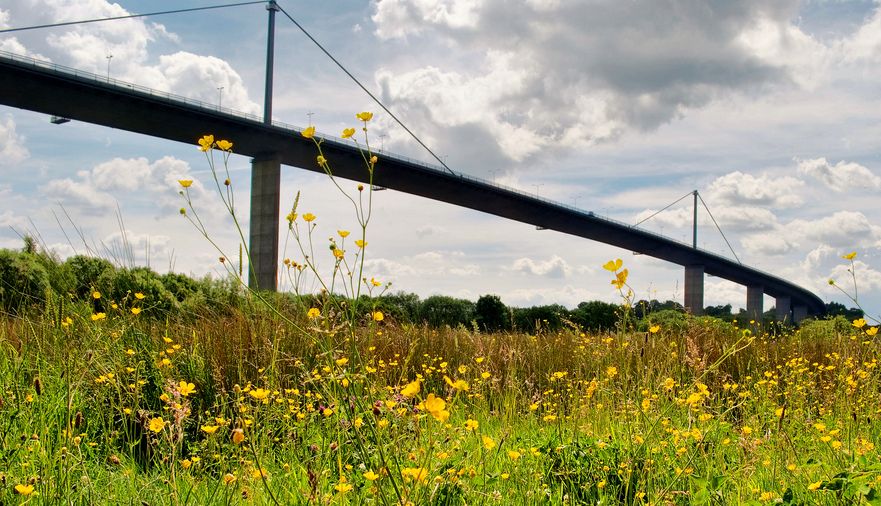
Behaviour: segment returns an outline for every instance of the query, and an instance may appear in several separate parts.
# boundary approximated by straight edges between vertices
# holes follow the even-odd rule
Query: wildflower
[[[97,300],[101,298],[102,294],[98,291],[93,291],[92,294],[93,299]]]
[[[195,385],[192,383],[188,383],[182,379],[178,385],[179,392],[182,396],[186,397],[195,391]]]
[[[198,142],[201,151],[206,152],[211,149],[214,144],[214,135],[205,135],[199,139]]]
[[[314,307],[309,309],[307,313],[307,317],[311,319],[314,319],[320,316],[320,310]]]
[[[404,477],[406,481],[415,481],[424,482],[427,478],[428,474],[428,470],[424,468],[405,468],[401,470],[402,477]]]
[[[341,238],[346,238],[349,234],[350,236],[350,232],[346,230],[339,230],[337,231]]]
[[[374,278],[375,277],[371,277],[370,282],[372,286],[376,287],[381,286],[382,283]]]
[[[852,323],[853,327],[860,328],[862,328],[867,325],[867,323],[864,318],[860,318],[859,319],[855,319]]]
[[[448,376],[444,376],[444,381],[451,387],[457,390],[466,391],[470,389],[468,383],[461,379],[453,381]]]
[[[375,165],[378,161],[378,157],[376,155],[372,155],[370,159],[370,163],[371,165]]]
[[[219,425],[209,425],[205,424],[201,428],[202,431],[209,435],[213,434],[219,429]]]
[[[155,433],[161,432],[167,423],[160,417],[150,419],[148,426],[149,430]]]
[[[819,489],[822,484],[822,480],[815,482],[809,484],[807,488],[811,491],[815,491]]]
[[[232,439],[233,443],[237,445],[242,443],[245,439],[245,437],[242,429],[241,428],[237,428],[232,431]]]
[[[609,378],[613,378],[618,374],[618,370],[616,366],[610,366],[606,368],[606,373]]]
[[[372,313],[372,316],[373,320],[379,322],[384,320],[384,314],[380,311],[376,311]]]
[[[342,494],[346,493],[352,490],[353,486],[347,482],[346,476],[340,476],[340,481],[333,487],[336,491]]]
[[[366,480],[371,481],[376,481],[380,476],[376,473],[371,470],[364,473],[363,472],[363,476]]]
[[[367,243],[366,241],[360,239],[355,241],[356,246],[360,247],[358,248],[362,248],[366,247]]]
[[[267,398],[271,393],[268,389],[258,388],[248,392],[251,397],[258,400],[263,400]]]
[[[34,486],[29,484],[20,484],[15,486],[15,491],[19,494],[25,496],[31,495],[34,491]]]
[[[485,435],[483,436],[482,437],[482,441],[483,447],[487,450],[491,450],[495,448],[497,444],[496,443],[493,438]]]
[[[479,426],[479,422],[475,420],[471,419],[467,419],[465,423],[465,429],[469,431],[473,431],[477,429]]]
[[[341,249],[333,247],[332,250],[334,257],[338,259],[342,259],[345,255],[345,251]]]
[[[865,330],[865,333],[870,336],[873,336],[877,334],[879,329],[877,326],[875,327],[871,327]]]
[[[193,181],[194,180],[188,179],[181,179],[183,180],[178,180],[179,184],[184,188],[188,188],[192,185]]]
[[[97,321],[102,320],[106,318],[106,314],[103,312],[98,312],[98,313],[91,315],[92,322],[93,321]]]
[[[185,459],[181,461],[181,467],[184,469],[188,469],[191,467],[192,463],[192,461],[188,459]]]
[[[658,332],[660,329],[660,325],[654,325],[649,328],[649,332],[653,334]]]
[[[216,147],[224,151],[231,151],[233,144],[233,143],[227,140],[221,140],[216,142]]]
[[[307,139],[312,139],[314,136],[315,132],[315,128],[314,126],[310,126],[306,128],[301,132],[302,137],[306,138]]]
[[[315,221],[316,217],[314,214],[310,213],[305,213],[303,216],[304,221],[309,222]]]
[[[142,300],[146,297],[145,296],[144,294],[140,292],[136,292],[134,295],[137,300]]]
[[[675,386],[675,380],[672,380],[674,379],[669,377],[664,380],[663,385],[664,388],[669,391],[673,390]]]
[[[521,457],[521,453],[517,451],[513,450],[509,450],[507,453],[508,457],[512,460],[517,460]]]
[[[614,272],[621,268],[624,262],[619,258],[619,259],[609,261],[603,265],[604,269],[609,271]]]
[[[356,114],[356,118],[364,122],[367,122],[371,120],[373,116],[373,112],[363,112]]]
[[[337,366],[342,367],[346,365],[349,361],[349,359],[345,357],[341,357],[343,358],[336,359],[335,362]]]
[[[142,311],[141,308],[135,307],[134,307],[130,310],[133,315],[138,315]]]
[[[354,134],[355,132],[355,128],[345,128],[342,132],[342,138],[345,139],[351,138]]]
[[[292,211],[286,217],[286,218],[290,225],[291,224],[295,221],[298,215],[298,214]]]
[[[450,412],[445,409],[446,403],[442,398],[436,397],[432,394],[429,394],[423,404],[424,408],[437,420],[444,423],[450,416]]]
[[[615,286],[616,288],[621,289],[626,283],[628,275],[629,274],[628,269],[624,269],[621,271],[616,273],[616,279],[612,280],[611,284]]]
[[[326,158],[322,155],[318,155],[316,158],[316,160],[319,166],[324,166],[327,162]]]
[[[852,260],[856,258],[857,254],[854,250],[853,252],[843,255],[842,258],[846,260]]]
[[[409,383],[402,388],[400,392],[402,396],[407,398],[411,398],[418,394],[420,390],[420,382],[419,378]]]
[[[224,484],[228,485],[236,481],[237,479],[234,475],[230,473],[226,473],[223,478]]]
[[[491,377],[491,373],[487,371],[485,371],[481,373],[481,378],[485,380],[490,378]]]

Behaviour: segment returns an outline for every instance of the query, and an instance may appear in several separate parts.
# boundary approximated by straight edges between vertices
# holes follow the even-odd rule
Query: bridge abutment
[[[797,324],[806,319],[808,314],[808,308],[804,305],[795,305],[793,308],[793,322]]]
[[[764,287],[760,285],[749,285],[747,288],[747,316],[759,323],[761,322],[763,313]]]
[[[693,315],[698,316],[703,314],[704,304],[704,271],[705,269],[703,265],[687,265],[685,268],[684,291],[684,306],[687,312]]]
[[[250,264],[249,269],[249,288],[276,291],[277,285],[279,234],[280,175],[281,162],[277,155],[252,158],[249,239]]]

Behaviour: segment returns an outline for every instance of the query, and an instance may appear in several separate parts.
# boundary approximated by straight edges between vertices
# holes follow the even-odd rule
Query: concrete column
[[[687,312],[693,315],[698,316],[703,314],[704,306],[704,266],[700,265],[687,265],[685,269],[684,296],[684,306]]]
[[[279,242],[280,164],[278,156],[267,156],[252,159],[251,184],[249,247],[251,260],[249,267],[249,288],[275,291],[277,287],[278,254]]]
[[[786,296],[775,297],[776,319],[777,322],[786,323],[792,323],[791,310],[791,297]]]
[[[763,296],[764,298],[763,286],[759,285],[751,285],[747,287],[747,313],[748,317],[754,320],[758,323],[761,323],[763,311]]]
[[[803,305],[795,305],[793,308],[793,322],[797,324],[804,320],[807,316],[807,307]]]

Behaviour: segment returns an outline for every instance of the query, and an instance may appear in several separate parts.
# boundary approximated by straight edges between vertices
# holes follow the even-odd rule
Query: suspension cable
[[[689,192],[675,201],[663,208],[633,225],[635,227],[652,218],[671,207],[689,196],[693,195],[695,192]]]
[[[713,222],[719,232],[725,241],[728,246],[730,251],[737,261],[738,263],[742,265],[742,263],[725,235],[721,228],[716,221],[709,209],[707,205],[699,193],[695,192],[697,194],[698,198],[703,205]]]
[[[280,5],[278,7],[285,16],[301,31],[337,66],[380,107],[421,146],[446,170],[451,174],[455,175],[456,173],[450,169],[444,161],[436,154],[372,93],[321,44]]]
[[[4,29],[0,30],[0,33],[5,33],[64,26],[125,19],[172,14],[183,13],[224,8],[265,3],[265,0],[257,0],[253,1],[235,3],[202,7],[172,10],[139,14],[135,14],[104,18],[98,18],[76,21],[72,21],[22,27]]]

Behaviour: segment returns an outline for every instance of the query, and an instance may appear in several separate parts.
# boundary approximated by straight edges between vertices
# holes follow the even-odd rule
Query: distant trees
[[[508,308],[497,295],[484,295],[480,297],[475,305],[475,319],[480,329],[490,332],[494,332],[510,330],[511,324],[511,314]]]

